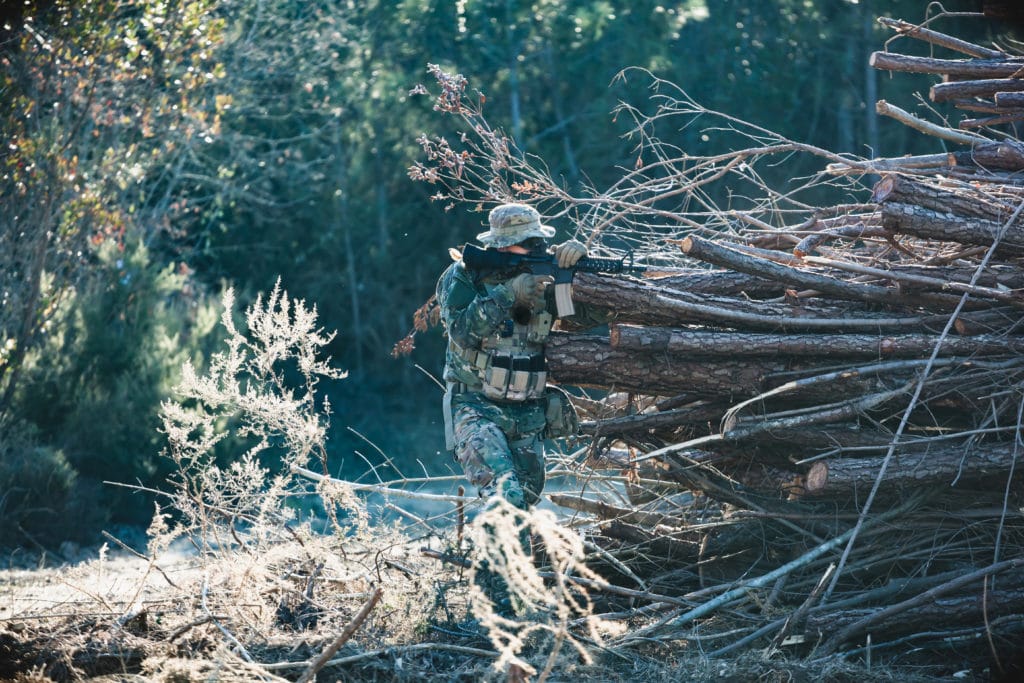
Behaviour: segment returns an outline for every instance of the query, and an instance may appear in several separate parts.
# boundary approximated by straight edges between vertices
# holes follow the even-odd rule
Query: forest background
[[[217,347],[220,294],[232,286],[241,306],[276,286],[318,308],[320,323],[337,333],[327,351],[349,376],[319,388],[333,411],[327,464],[334,475],[356,480],[371,469],[449,474],[440,419],[441,334],[420,334],[413,355],[394,359],[391,347],[411,330],[413,313],[432,294],[451,247],[473,239],[486,223],[487,205],[436,201],[437,187],[410,179],[409,168],[424,156],[418,139],[458,133],[425,96],[411,94],[421,82],[432,86],[428,63],[467,77],[489,120],[574,193],[610,186],[635,162],[629,122],[615,116],[618,102],[640,105],[650,98],[651,74],[677,85],[704,106],[831,151],[869,156],[935,152],[936,141],[874,114],[878,98],[918,112],[930,80],[901,74],[898,84],[868,66],[868,55],[891,37],[875,20],[881,15],[921,22],[941,8],[918,0],[388,0],[95,0],[88,2],[5,2],[0,32],[0,546],[54,546],[65,540],[89,542],[106,526],[145,524],[153,512],[153,496],[109,481],[161,489],[171,464],[161,456],[160,402],[170,397],[186,359],[200,367]],[[710,155],[721,142],[696,125],[677,131],[675,145],[693,154]],[[967,16],[950,32],[979,43],[993,40],[1001,27]],[[774,187],[818,170],[795,161],[775,167]],[[948,2],[947,11],[977,11],[977,2]],[[554,220],[562,240],[577,229],[568,220]],[[224,458],[245,445],[221,442]]]

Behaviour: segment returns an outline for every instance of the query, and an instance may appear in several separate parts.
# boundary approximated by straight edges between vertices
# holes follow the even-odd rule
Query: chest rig
[[[482,383],[482,391],[487,398],[500,401],[524,401],[543,397],[547,379],[547,366],[544,354],[544,345],[550,333],[555,317],[545,310],[532,311],[525,307],[515,306],[510,312],[510,317],[491,335],[481,340],[480,349],[456,349],[459,353],[473,368]]]

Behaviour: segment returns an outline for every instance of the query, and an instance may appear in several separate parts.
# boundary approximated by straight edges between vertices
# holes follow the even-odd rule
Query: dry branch
[[[361,609],[343,630],[321,653],[316,659],[312,661],[302,675],[297,679],[297,683],[310,683],[315,680],[317,672],[323,668],[337,652],[355,633],[361,626],[382,596],[383,590],[378,586]]]

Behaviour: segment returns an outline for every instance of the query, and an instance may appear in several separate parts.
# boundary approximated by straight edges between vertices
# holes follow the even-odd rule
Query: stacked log
[[[900,34],[916,38],[967,55],[970,59],[940,59],[883,52],[876,52],[871,55],[869,64],[879,70],[939,75],[944,80],[930,88],[929,97],[934,102],[951,102],[960,109],[981,114],[958,122],[959,129],[970,129],[1024,121],[1024,58],[974,44],[902,21],[882,18],[881,22]]]
[[[718,613],[700,601],[710,594],[747,622],[746,636],[718,652],[748,644],[818,643],[818,654],[854,649],[868,636],[891,644],[973,638],[1017,639],[1024,623],[1024,585],[1018,577],[1024,556],[1022,413],[1024,406],[1024,191],[1024,144],[1013,138],[995,140],[971,133],[963,153],[874,160],[868,170],[880,177],[864,204],[821,211],[766,238],[762,230],[711,239],[693,234],[674,243],[693,269],[654,279],[577,275],[573,298],[611,313],[607,334],[557,333],[548,347],[551,376],[561,383],[608,392],[603,399],[578,400],[591,467],[620,472],[626,499],[614,503],[583,495],[558,495],[554,501],[592,519],[591,535],[613,561],[602,568],[611,581],[640,581],[652,593],[675,596],[662,603],[667,616],[646,637],[672,637],[694,620]],[[989,114],[983,121],[960,122],[967,129],[1024,119],[1024,59],[902,22],[883,19],[894,31],[969,55],[965,61],[876,53],[870,63],[878,69],[942,74],[931,98]],[[837,174],[853,172],[837,164],[828,169]],[[731,598],[736,583],[747,590]],[[696,607],[681,611],[678,599]]]

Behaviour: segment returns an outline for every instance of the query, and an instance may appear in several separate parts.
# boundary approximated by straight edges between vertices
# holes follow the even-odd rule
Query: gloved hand
[[[514,296],[516,304],[528,307],[532,309],[536,308],[539,303],[543,302],[545,288],[555,280],[551,275],[534,275],[530,273],[522,273],[511,280],[508,285]]]
[[[565,242],[554,247],[553,254],[556,258],[560,268],[570,268],[576,264],[581,258],[587,255],[587,250],[584,244],[574,239]]]

